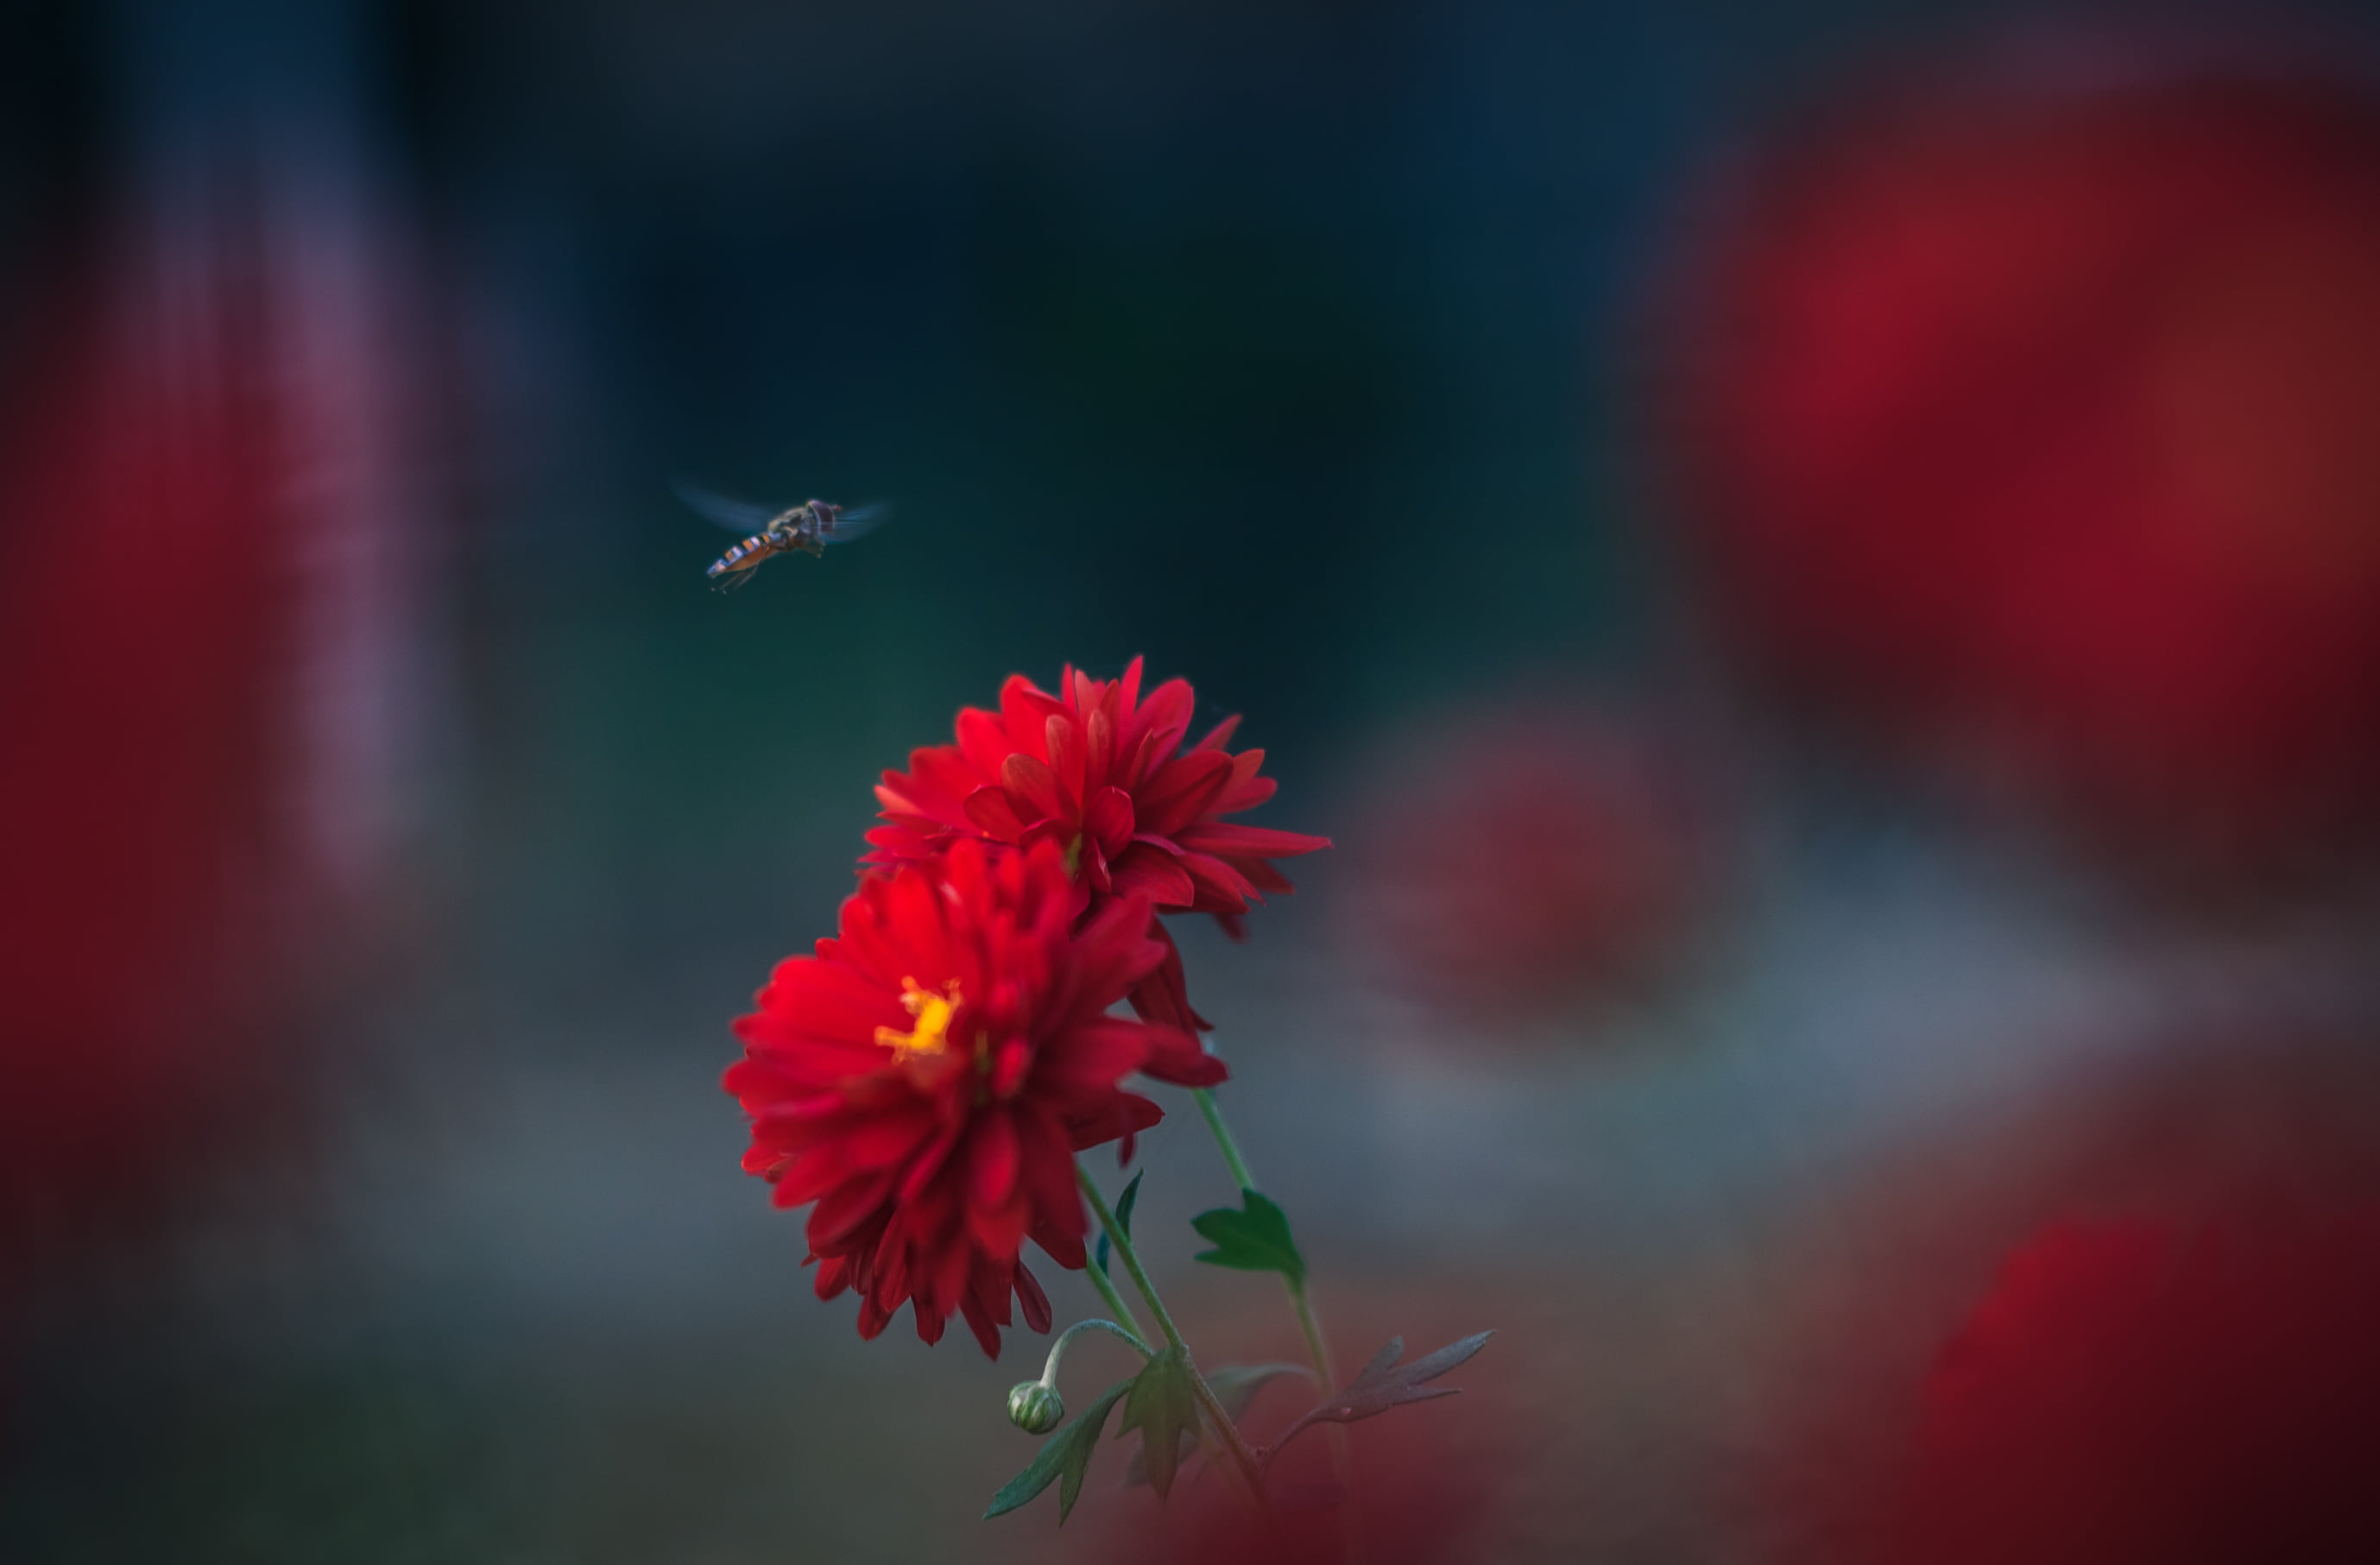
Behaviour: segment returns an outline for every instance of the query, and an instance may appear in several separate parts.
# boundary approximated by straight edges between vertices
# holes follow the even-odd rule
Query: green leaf
[[[1150,1483],[1161,1500],[1169,1496],[1185,1433],[1195,1441],[1199,1411],[1185,1355],[1176,1347],[1153,1357],[1132,1384],[1119,1435],[1137,1428],[1142,1433],[1142,1451]]]
[[[1254,1189],[1243,1189],[1244,1209],[1217,1208],[1200,1214],[1191,1220],[1195,1230],[1216,1247],[1197,1254],[1195,1260],[1236,1269],[1280,1272],[1295,1287],[1303,1288],[1306,1266],[1292,1237],[1287,1218],[1280,1207]]]
[[[1205,1378],[1226,1415],[1237,1423],[1266,1383],[1288,1374],[1312,1378],[1311,1371],[1303,1365],[1278,1363],[1248,1366],[1225,1366],[1205,1373]],[[1135,1453],[1127,1468],[1125,1483],[1128,1487],[1150,1482],[1144,1454]],[[1178,1458],[1189,1456],[1191,1448],[1185,1444],[1177,1453]]]
[[[1060,1522],[1062,1526],[1077,1498],[1087,1469],[1113,1405],[1137,1384],[1137,1377],[1114,1384],[1086,1412],[1046,1441],[1029,1466],[999,1490],[984,1515],[986,1520],[1014,1510],[1034,1498],[1054,1480],[1062,1480],[1060,1485]]]
[[[1431,1386],[1427,1384],[1476,1354],[1493,1334],[1492,1330],[1475,1334],[1402,1365],[1396,1364],[1403,1350],[1402,1338],[1391,1339],[1349,1386],[1298,1419],[1273,1444],[1269,1451],[1276,1453],[1301,1431],[1319,1422],[1350,1423],[1375,1416],[1402,1405],[1457,1394],[1460,1389]]]
[[[1137,1172],[1124,1189],[1114,1208],[1117,1223],[1126,1238],[1130,1237],[1132,1217],[1142,1178],[1145,1173],[1144,1170]],[[1096,1264],[1102,1274],[1107,1275],[1111,1244],[1104,1229],[1098,1239],[1096,1249]]]

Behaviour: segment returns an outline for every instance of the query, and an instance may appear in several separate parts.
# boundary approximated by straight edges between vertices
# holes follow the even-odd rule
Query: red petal
[[[1185,908],[1195,902],[1196,892],[1190,876],[1172,855],[1146,843],[1135,843],[1110,866],[1114,889],[1121,894],[1147,893],[1157,905]]]
[[[1258,897],[1255,888],[1226,861],[1200,853],[1185,853],[1180,862],[1196,884],[1200,893],[1199,906],[1209,906],[1212,911],[1236,912],[1245,907],[1248,901]]]
[[[945,1318],[941,1312],[932,1309],[924,1300],[915,1300],[912,1305],[918,1337],[929,1346],[938,1343],[944,1330]],[[997,1356],[997,1339],[995,1335],[993,1345],[989,1351]]]
[[[1219,800],[1215,814],[1229,814],[1252,807],[1270,798],[1278,789],[1275,782],[1259,775],[1266,752],[1260,748],[1254,748],[1234,756],[1232,779]]]
[[[1026,830],[1026,822],[1019,816],[1004,788],[995,784],[988,784],[978,788],[967,795],[964,807],[966,819],[989,836],[1012,844],[1019,843]]]
[[[1003,1099],[1014,1098],[1022,1085],[1031,1066],[1033,1055],[1030,1046],[1022,1037],[1010,1037],[995,1050],[990,1086],[995,1096]]]
[[[1056,774],[1044,761],[1020,752],[1008,757],[1002,763],[1002,780],[1009,792],[1021,818],[1059,819],[1068,815]]]
[[[960,712],[956,726],[959,751],[969,768],[982,780],[997,776],[1001,763],[1014,747],[999,717],[981,709],[968,708]]]
[[[963,1316],[978,1343],[989,1357],[996,1361],[1000,1355],[1002,1343],[998,1331],[979,1304],[970,1298],[962,1301],[961,1309]]]
[[[1122,853],[1134,835],[1135,813],[1131,796],[1121,788],[1106,785],[1089,800],[1084,815],[1084,830],[1110,857]]]
[[[1069,1235],[1046,1229],[1037,1229],[1033,1234],[1033,1240],[1062,1268],[1075,1270],[1084,1270],[1088,1259],[1082,1235]]]
[[[1134,791],[1140,831],[1177,836],[1183,828],[1199,820],[1210,808],[1231,779],[1233,770],[1229,758],[1214,751],[1197,751],[1177,758],[1162,767]]]
[[[1151,931],[1164,949],[1160,964],[1127,996],[1135,1012],[1146,1020],[1186,1031],[1211,1031],[1213,1025],[1192,1009],[1187,1000],[1185,980],[1180,955],[1169,931],[1160,923],[1153,924]]]
[[[1115,782],[1119,760],[1116,755],[1114,722],[1104,705],[1090,714],[1086,723],[1087,758],[1084,787],[1092,792]]]
[[[1072,1146],[1077,1151],[1092,1148],[1115,1138],[1130,1137],[1162,1122],[1164,1112],[1150,1099],[1135,1093],[1115,1091],[1097,1111],[1078,1116],[1069,1126]]]
[[[969,1206],[966,1214],[968,1231],[982,1252],[993,1255],[1014,1255],[1027,1232],[1031,1217],[1030,1204],[1019,1198],[995,1209]]]
[[[1177,834],[1184,848],[1220,856],[1273,858],[1303,855],[1329,848],[1333,844],[1329,838],[1257,827],[1215,822],[1201,822]]]
[[[1080,1240],[1089,1225],[1076,1186],[1070,1140],[1054,1115],[1046,1111],[1033,1111],[1018,1125],[1023,1163],[1021,1183],[1034,1210],[1033,1237],[1063,1264],[1077,1270],[1082,1266]]]
[[[818,1146],[799,1155],[776,1179],[775,1198],[779,1206],[799,1206],[818,1198],[849,1173],[835,1145]]]
[[[1148,1046],[1148,1029],[1139,1023],[1122,1018],[1101,1016],[1079,1025],[1044,1046],[1040,1055],[1038,1077],[1052,1086],[1111,1087],[1141,1066]]]
[[[1052,1328],[1053,1316],[1048,1297],[1029,1269],[1020,1261],[1015,1266],[1013,1286],[1026,1323],[1034,1332],[1046,1333]]]
[[[1160,758],[1171,757],[1186,731],[1196,697],[1188,682],[1178,678],[1165,682],[1151,692],[1125,732],[1136,742],[1145,734],[1153,745],[1153,755]]]
[[[1269,777],[1257,776],[1242,781],[1235,781],[1226,788],[1215,806],[1213,813],[1217,815],[1228,815],[1257,807],[1273,797],[1278,791],[1278,782]]]
[[[1068,802],[1080,802],[1085,796],[1086,746],[1082,730],[1072,717],[1061,714],[1050,717],[1045,723],[1045,742],[1051,768]]]
[[[1001,694],[1002,717],[1013,749],[1046,762],[1044,725],[1048,717],[1064,711],[1063,704],[1034,685],[1021,674],[1014,674],[1004,683]]]
[[[984,1207],[1003,1207],[1014,1190],[1019,1171],[1020,1156],[1015,1128],[1008,1113],[995,1109],[980,1117],[970,1137],[967,1153],[967,1176],[970,1199]]]
[[[875,1171],[904,1163],[927,1142],[933,1130],[932,1117],[921,1110],[874,1118],[852,1127],[841,1139],[844,1156],[855,1170]]]
[[[1242,722],[1241,714],[1233,714],[1227,717],[1192,747],[1194,751],[1222,750]],[[1263,752],[1257,751],[1259,758]]]
[[[813,1211],[805,1230],[812,1249],[823,1252],[836,1247],[838,1242],[851,1237],[877,1215],[894,1181],[892,1171],[889,1170],[845,1183],[821,1198]]]
[[[1209,1087],[1228,1079],[1228,1067],[1218,1058],[1206,1052],[1194,1035],[1170,1027],[1149,1026],[1149,1054],[1141,1068],[1143,1074],[1154,1079],[1187,1087]]]
[[[927,1187],[940,1171],[956,1145],[963,1127],[952,1126],[941,1133],[921,1156],[911,1163],[901,1183],[900,1195],[903,1200],[914,1201],[919,1198]]]
[[[1263,859],[1233,859],[1234,867],[1259,890],[1281,894],[1293,892],[1294,887],[1282,874]]]

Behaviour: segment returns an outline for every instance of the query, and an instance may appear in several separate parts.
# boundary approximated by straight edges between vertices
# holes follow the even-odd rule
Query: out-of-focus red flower
[[[1770,1368],[1783,1372],[1759,1481],[1782,1559],[1828,1565],[2113,1560],[2184,1565],[2246,1559],[2380,1558],[2380,1510],[2365,1479],[2379,1450],[2380,1349],[2368,1329],[2380,1292],[2380,1074],[2361,1024],[2166,1035],[2121,1061],[1902,1149],[1855,1178],[1856,1198],[1831,1203],[1759,1290],[1769,1320],[1788,1324]]]
[[[2201,846],[2215,864],[2323,841],[2380,792],[2380,104],[2363,86],[2265,67],[2037,81],[2022,74],[1917,80],[1853,104],[1748,171],[1692,305],[1677,459],[1746,641],[1763,667],[1993,795],[2054,801],[2096,829],[2161,851]]]
[[[357,953],[384,908],[394,842],[417,575],[400,496],[419,363],[387,338],[402,247],[377,221],[370,186],[327,187],[247,160],[242,179],[177,185],[143,221],[126,220],[53,260],[41,315],[0,392],[0,843],[12,915],[0,956],[0,1292],[99,1230],[153,1218],[222,1156],[311,1122],[287,1110],[302,1079],[279,1044],[327,970]],[[357,200],[309,201],[332,188]]]
[[[1470,1006],[1523,1007],[1565,993],[1645,975],[1672,954],[1710,903],[1717,865],[1710,804],[1676,755],[1638,728],[1555,710],[1509,711],[1430,730],[1408,761],[1382,769],[1390,781],[1346,844],[1348,893],[1342,901],[1351,948],[1392,983]]]
[[[1028,1237],[1066,1268],[1082,1268],[1087,1223],[1073,1169],[1074,1152],[1138,1133],[1163,1117],[1155,1104],[1118,1085],[1137,1071],[1162,1080],[1206,1084],[1223,1074],[1190,1034],[1105,1013],[1162,960],[1145,894],[1117,897],[1076,928],[1074,890],[1056,843],[1006,854],[962,840],[942,859],[866,879],[841,910],[839,935],[781,964],[735,1028],[747,1052],[724,1079],[753,1121],[745,1169],[771,1180],[779,1207],[817,1203],[806,1226],[821,1300],[858,1290],[861,1336],[874,1338],[904,1302],[911,1302],[920,1338],[937,1341],[951,1313],[962,1314],[987,1353],[997,1358],[1013,1290],[1035,1330],[1049,1328],[1049,1304],[1018,1256]]]
[[[1898,1490],[1885,1558],[1910,1565],[2105,1565],[2111,1561],[2221,1565],[2242,1560],[2380,1559],[2380,1498],[2373,1485],[2380,1383],[2380,1210],[2303,1224],[2136,1222],[2051,1225],[2019,1251],[1947,1348],[1926,1387],[1913,1450]]]
[[[957,744],[916,749],[907,772],[887,770],[877,791],[886,824],[870,831],[867,867],[887,867],[928,859],[956,841],[973,839],[1020,847],[1057,843],[1087,912],[1111,897],[1144,895],[1158,912],[1213,913],[1234,933],[1249,904],[1293,888],[1270,861],[1328,847],[1328,838],[1224,822],[1223,817],[1254,807],[1272,796],[1277,783],[1260,774],[1265,751],[1224,749],[1240,719],[1228,717],[1188,750],[1183,749],[1196,698],[1188,682],[1174,678],[1140,698],[1143,661],[1135,658],[1119,681],[1097,681],[1069,667],[1056,697],[1013,674],[1002,687],[999,712],[965,708],[956,721]],[[1141,1014],[1184,1029],[1207,1025],[1188,1006],[1178,956],[1161,925],[1151,925],[1165,952],[1161,964],[1131,996]]]

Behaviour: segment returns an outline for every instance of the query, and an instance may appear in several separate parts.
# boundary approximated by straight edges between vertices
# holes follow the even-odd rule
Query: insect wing
[[[822,528],[820,535],[824,543],[838,543],[851,540],[874,529],[889,517],[892,508],[889,503],[873,503],[839,511],[831,527]]]
[[[698,514],[716,524],[735,532],[747,535],[763,532],[783,511],[757,503],[730,498],[681,479],[672,481],[672,488],[681,500]]]

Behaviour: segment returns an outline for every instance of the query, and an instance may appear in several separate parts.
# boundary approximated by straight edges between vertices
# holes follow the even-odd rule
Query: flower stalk
[[[1188,1348],[1147,1273],[1128,1235],[1087,1171],[1077,1164],[1077,1184],[1170,1347],[1179,1356],[1203,1415],[1202,1425],[1210,1425],[1248,1492],[1260,1507],[1267,1503],[1262,1467],[1257,1456],[1196,1367]]]
[[[1130,1340],[1148,1356],[1156,1351],[1148,1346],[1139,1322],[1102,1268],[1094,1264],[1086,1269],[1093,1286],[1118,1321],[1122,1321],[1131,1333]],[[1054,1365],[1056,1349],[1053,1345],[1051,1361]]]
[[[1092,1318],[1077,1322],[1066,1328],[1053,1342],[1046,1360],[1040,1383],[1054,1387],[1063,1353],[1074,1338],[1087,1331],[1103,1330],[1121,1339],[1145,1358],[1153,1357],[1155,1351],[1135,1332],[1107,1319]]]
[[[1327,1396],[1340,1385],[1304,1276],[1281,1274],[1292,1302],[1320,1394]],[[1194,1086],[1190,1091],[1236,1185],[1244,1192],[1258,1188],[1211,1089]],[[1329,1430],[1333,1475],[1345,1496],[1342,1510],[1346,1525],[1342,1539],[1350,1559],[1360,1556],[1355,1503],[1354,1471],[1351,1447],[1344,1428],[1334,1423]]]

